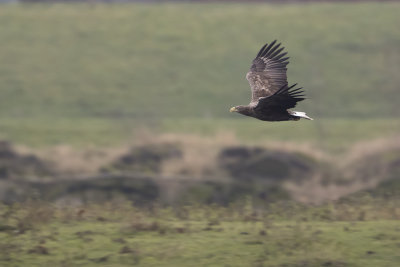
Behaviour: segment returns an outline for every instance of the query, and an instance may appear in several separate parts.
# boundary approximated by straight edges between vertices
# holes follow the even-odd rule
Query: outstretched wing
[[[257,106],[253,110],[258,111],[264,112],[272,109],[278,109],[285,110],[296,107],[297,102],[301,101],[305,99],[304,92],[301,88],[292,89],[298,84],[295,84],[289,87],[286,84],[282,87],[272,95],[267,97],[261,97],[258,102]]]
[[[252,97],[251,104],[256,104],[260,97],[264,97],[271,96],[280,89],[288,84],[286,74],[287,70],[286,66],[289,62],[288,61],[289,57],[284,57],[287,53],[281,53],[285,47],[279,48],[281,44],[276,44],[276,40],[269,44],[265,44],[258,53],[256,57],[253,61],[249,72],[247,73],[246,78],[249,82],[252,93]]]

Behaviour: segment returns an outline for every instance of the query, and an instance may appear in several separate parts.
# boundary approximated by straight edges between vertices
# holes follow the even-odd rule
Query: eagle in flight
[[[276,40],[269,44],[265,44],[258,53],[256,57],[253,61],[249,71],[246,76],[251,88],[252,98],[249,105],[241,105],[230,108],[230,112],[237,112],[244,115],[253,117],[265,121],[281,121],[300,120],[301,117],[310,120],[314,120],[302,112],[288,110],[294,108],[298,102],[305,99],[302,88],[296,88],[297,83],[288,87],[287,76],[287,66],[289,57],[285,57],[287,53],[282,53],[284,47],[279,48],[281,44],[276,44]]]

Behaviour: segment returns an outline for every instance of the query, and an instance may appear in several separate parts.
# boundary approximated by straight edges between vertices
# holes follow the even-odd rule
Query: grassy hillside
[[[277,39],[283,42],[292,58],[289,67],[289,82],[304,86],[310,99],[300,104],[300,109],[325,122],[297,128],[308,139],[322,138],[315,132],[348,131],[347,127],[332,127],[329,118],[353,119],[352,124],[357,128],[370,130],[374,122],[361,122],[355,119],[372,117],[393,135],[400,127],[393,124],[400,114],[397,107],[400,100],[397,90],[399,84],[400,38],[398,32],[400,4],[394,3],[386,4],[369,3],[365,4],[254,5],[231,4],[203,5],[168,4],[158,5],[3,5],[0,10],[0,37],[2,41],[0,48],[0,131],[1,137],[29,144],[84,143],[106,144],[129,138],[132,132],[144,126],[165,131],[181,132],[188,121],[200,128],[223,128],[226,122],[240,129],[253,123],[242,120],[224,120],[238,117],[227,112],[230,106],[249,102],[249,91],[247,82],[244,78],[251,60],[263,43]],[[285,140],[280,135],[294,125],[279,127],[264,124],[260,137],[272,131],[271,137]],[[388,117],[394,120],[381,120]],[[382,134],[376,131],[373,136]]]

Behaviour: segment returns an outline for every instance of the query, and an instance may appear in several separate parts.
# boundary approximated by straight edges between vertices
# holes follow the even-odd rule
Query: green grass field
[[[111,203],[100,206],[93,205],[77,208],[56,208],[45,203],[29,202],[21,205],[1,206],[0,243],[0,262],[2,266],[175,266],[369,266],[397,266],[400,258],[397,252],[400,239],[398,220],[394,219],[396,215],[381,216],[388,205],[378,207],[384,203],[360,206],[351,203],[340,206],[310,207],[306,208],[287,203],[282,206],[263,210],[252,209],[251,206],[213,207],[188,206],[176,209],[170,209],[155,207],[151,209],[139,209],[123,203]]]
[[[129,5],[2,5],[0,11],[0,37],[3,41],[0,46],[0,137],[24,144],[38,146],[66,143],[76,145],[112,145],[124,143],[139,129],[148,128],[156,132],[188,132],[196,134],[211,133],[218,131],[233,131],[244,140],[267,140],[316,142],[324,147],[346,146],[358,140],[394,135],[400,131],[397,105],[400,101],[397,89],[399,84],[400,38],[397,27],[400,23],[398,3],[275,5],[253,4],[169,4],[158,5],[133,4]],[[303,85],[310,99],[301,103],[299,108],[317,119],[313,122],[272,124],[253,121],[228,112],[229,106],[248,103],[249,99],[249,87],[244,77],[255,54],[264,43],[275,39],[282,41],[292,59],[288,71],[289,82]]]
[[[162,133],[172,133],[196,135],[212,138],[217,134],[233,133],[240,142],[252,145],[269,143],[274,141],[309,144],[330,152],[346,152],[349,147],[358,142],[365,142],[372,139],[388,138],[397,136],[400,131],[400,121],[394,118],[378,119],[328,119],[324,118],[311,122],[307,121],[295,122],[265,123],[252,119],[204,118],[182,118],[176,119],[168,118],[157,121],[142,123],[131,119],[111,120],[104,118],[39,118],[35,119],[29,118],[12,119],[8,118],[0,120],[0,137],[7,140],[11,140],[17,143],[38,147],[61,144],[68,144],[81,147],[94,146],[102,146],[111,147],[132,142],[141,136],[140,132],[151,132],[156,135]]]

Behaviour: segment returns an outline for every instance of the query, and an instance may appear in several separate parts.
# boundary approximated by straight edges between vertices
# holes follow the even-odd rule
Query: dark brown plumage
[[[288,87],[286,71],[289,57],[285,57],[287,53],[282,53],[284,47],[279,48],[281,44],[276,44],[276,40],[269,44],[265,44],[258,53],[256,57],[253,61],[249,71],[246,76],[251,88],[252,94],[252,98],[250,104],[246,106],[240,105],[230,109],[231,112],[236,112],[265,121],[279,121],[298,120],[302,118],[313,120],[309,117],[303,112],[287,110],[295,107],[298,102],[305,99],[302,88],[295,88],[297,84]]]

